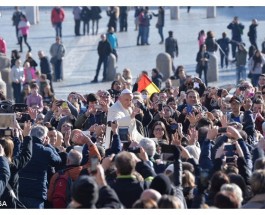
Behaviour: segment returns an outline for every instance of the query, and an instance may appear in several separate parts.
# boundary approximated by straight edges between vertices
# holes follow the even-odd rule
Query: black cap
[[[240,104],[242,103],[241,99],[239,97],[235,96],[234,96],[230,99],[229,103],[232,103],[234,101]]]

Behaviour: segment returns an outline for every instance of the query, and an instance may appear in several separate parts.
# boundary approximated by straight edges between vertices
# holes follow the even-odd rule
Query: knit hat
[[[157,190],[161,195],[167,194],[168,195],[172,195],[173,189],[172,191],[171,183],[169,177],[163,174],[160,174],[156,176],[151,183],[150,188],[151,189]]]
[[[82,208],[91,208],[95,207],[95,205],[98,199],[98,186],[94,179],[90,176],[85,175],[81,175],[73,184],[72,189],[72,197],[76,202],[80,203]]]

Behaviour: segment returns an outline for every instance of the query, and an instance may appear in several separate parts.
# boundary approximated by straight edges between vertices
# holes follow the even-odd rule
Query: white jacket
[[[117,101],[114,105],[111,106],[108,112],[107,119],[107,121],[112,121],[116,120],[118,122],[119,126],[125,127],[129,127],[129,133],[131,136],[132,140],[134,140],[138,142],[143,138],[145,138],[137,131],[136,124],[136,120],[131,118],[132,109],[131,108],[127,109],[124,108],[120,102],[121,101]],[[109,127],[107,127],[106,132],[106,138],[104,146],[105,146],[105,149],[109,148],[111,142],[110,137],[111,139],[111,128]]]

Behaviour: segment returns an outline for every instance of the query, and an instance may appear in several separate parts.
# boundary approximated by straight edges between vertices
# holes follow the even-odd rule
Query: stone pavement
[[[198,32],[203,28],[206,32],[212,30],[215,34],[215,38],[219,39],[223,31],[227,32],[228,36],[231,37],[231,32],[225,27],[230,23],[234,16],[239,16],[240,21],[245,25],[243,39],[248,48],[249,42],[247,35],[251,19],[257,18],[259,22],[258,31],[258,45],[260,46],[265,36],[265,18],[264,7],[217,7],[217,18],[206,19],[206,7],[192,7],[189,15],[186,11],[186,7],[181,7],[180,12],[180,20],[170,20],[170,14],[169,7],[166,7],[165,19],[164,36],[166,39],[169,30],[172,30],[179,43],[179,57],[174,60],[175,65],[184,65],[188,74],[195,75],[195,60],[198,49],[197,36]],[[90,82],[94,76],[98,58],[97,51],[97,45],[100,38],[100,34],[106,32],[107,28],[108,18],[105,11],[102,7],[102,18],[99,24],[99,35],[74,36],[74,22],[71,7],[65,8],[66,14],[66,19],[63,25],[63,35],[62,39],[66,49],[66,55],[64,61],[64,82],[54,83],[56,97],[65,99],[69,92],[76,91],[84,94],[86,93],[95,92],[100,89],[110,89],[111,82],[92,84]],[[136,39],[138,32],[134,31],[134,11],[130,10],[128,18],[128,32],[117,32],[119,45],[118,54],[119,55],[117,72],[121,72],[125,67],[130,68],[134,79],[143,70],[151,71],[156,65],[156,57],[160,52],[164,52],[164,45],[159,44],[160,39],[155,24],[158,18],[154,16],[151,22],[149,41],[150,46],[136,46]],[[38,58],[37,54],[38,50],[44,50],[47,54],[51,45],[55,40],[55,32],[50,23],[50,7],[40,7],[40,23],[35,25],[31,26],[30,33],[28,41],[32,48],[33,57],[38,63]],[[16,45],[15,30],[12,25],[11,18],[13,10],[0,7],[1,14],[0,23],[1,28],[0,35],[5,38],[8,48],[8,57],[12,49],[19,49],[18,45]],[[210,83],[209,85],[221,86],[228,84],[235,84],[236,78],[234,65],[230,65],[227,70],[219,71],[219,81],[216,83]],[[157,12],[157,8],[152,6],[151,11]],[[22,60],[25,60],[25,51],[22,55]],[[99,78],[102,79],[102,69]]]

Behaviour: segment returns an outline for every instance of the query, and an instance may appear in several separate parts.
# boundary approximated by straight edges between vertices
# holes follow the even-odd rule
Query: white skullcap
[[[124,94],[132,94],[132,91],[128,89],[124,89],[121,93],[121,95]]]

